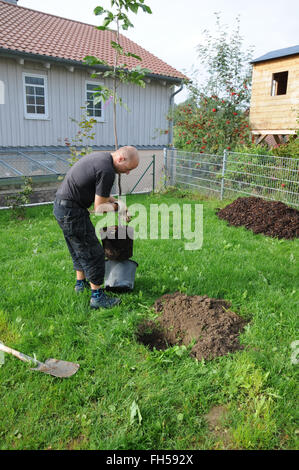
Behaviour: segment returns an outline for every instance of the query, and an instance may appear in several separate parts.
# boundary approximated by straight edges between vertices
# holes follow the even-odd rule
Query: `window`
[[[25,107],[25,117],[31,119],[48,119],[47,90],[47,77],[45,76],[33,74],[23,74],[24,93]]]
[[[287,93],[288,72],[289,71],[285,71],[285,72],[274,73],[272,76],[272,81],[271,96],[283,95]]]
[[[95,93],[97,88],[100,84],[101,83],[90,82],[86,82],[86,92],[87,110],[87,114],[91,117],[92,117],[98,121],[103,121],[103,109],[102,100],[99,100],[101,101],[95,103],[95,98],[97,97],[93,94]]]

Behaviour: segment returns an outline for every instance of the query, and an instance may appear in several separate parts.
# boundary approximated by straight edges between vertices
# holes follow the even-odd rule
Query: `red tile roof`
[[[110,45],[110,41],[115,40],[113,31],[99,31],[95,26],[59,17],[15,5],[0,0],[0,48],[20,52],[53,57],[57,59],[81,62],[86,55],[93,55],[113,65],[113,50]],[[126,58],[126,63],[131,67],[138,65],[150,69],[153,74],[182,79],[187,77],[181,73],[121,34],[120,42],[124,50],[138,55],[142,58],[142,62],[130,57]]]

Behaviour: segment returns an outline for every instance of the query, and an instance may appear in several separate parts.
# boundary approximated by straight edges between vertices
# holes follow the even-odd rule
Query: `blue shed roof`
[[[272,51],[251,61],[251,63],[254,63],[266,61],[292,55],[299,54],[299,45]]]

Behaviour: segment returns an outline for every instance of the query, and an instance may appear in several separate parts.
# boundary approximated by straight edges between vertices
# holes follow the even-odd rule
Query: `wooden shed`
[[[250,112],[250,122],[253,135],[256,137],[256,143],[262,142],[267,136],[272,135],[277,143],[288,138],[289,135],[295,134],[298,127],[297,119],[299,114],[299,45],[270,52],[252,61],[253,66],[252,85],[252,92]]]

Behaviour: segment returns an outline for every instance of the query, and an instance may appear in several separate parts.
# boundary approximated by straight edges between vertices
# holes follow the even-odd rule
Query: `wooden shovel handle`
[[[20,352],[6,346],[2,343],[0,341],[0,351],[7,352],[5,353],[11,354],[19,359],[24,362],[33,362],[36,364],[40,364],[38,363],[40,362],[35,359]]]

